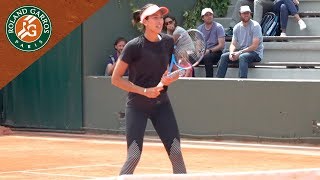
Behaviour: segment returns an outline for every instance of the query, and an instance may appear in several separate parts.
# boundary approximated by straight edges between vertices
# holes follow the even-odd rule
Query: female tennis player
[[[112,76],[112,84],[128,92],[126,107],[126,128],[127,150],[127,158],[119,174],[133,174],[141,156],[143,145],[143,141],[147,120],[150,119],[155,129],[164,145],[172,165],[173,173],[177,174],[182,173],[187,173],[180,146],[180,136],[179,131],[175,117],[167,92],[167,86],[178,79],[178,74],[174,76],[167,76],[167,70],[174,48],[174,42],[173,38],[161,32],[163,25],[163,16],[169,13],[168,7],[160,7],[154,4],[148,4],[133,14],[135,23],[141,23],[144,31],[143,35],[136,37],[127,43],[118,60]],[[124,73],[128,68],[129,74],[128,79],[123,78]],[[162,86],[156,86],[161,82]]]

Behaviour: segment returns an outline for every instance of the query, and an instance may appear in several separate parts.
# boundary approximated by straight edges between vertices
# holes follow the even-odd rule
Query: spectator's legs
[[[282,33],[286,33],[287,24],[288,22],[288,15],[289,15],[287,6],[284,4],[283,3],[280,7],[280,24]]]
[[[280,24],[281,30],[282,32],[280,36],[286,36],[286,31],[288,19],[288,15],[289,15],[288,9],[286,5],[287,4],[284,4],[283,0],[276,0],[274,6],[274,10],[276,14],[280,17]]]
[[[292,0],[281,0],[282,3],[286,5],[290,13],[290,15],[294,15],[293,16],[298,13],[298,6],[295,5]]]
[[[273,5],[273,1],[271,0],[254,0],[254,13],[253,20],[258,21],[256,22],[261,23],[263,15],[267,12],[272,11]]]
[[[203,58],[204,66],[205,64],[206,77],[213,77],[213,65],[218,63],[219,60],[221,56],[222,52],[220,51],[217,52],[209,53],[204,56]]]
[[[230,62],[229,57],[229,52],[225,52],[227,53],[222,54],[220,60],[218,64],[217,77],[219,78],[223,78],[225,77],[228,66],[229,60]]]
[[[292,0],[282,0],[284,4],[286,4],[287,7],[290,14],[291,15],[293,15],[297,21],[300,27],[300,30],[302,30],[306,28],[306,24],[305,23],[300,17],[298,13],[299,8],[298,7],[298,6],[294,4]]]
[[[306,28],[306,24],[305,23],[300,17],[298,13],[299,8],[298,7],[298,6],[294,4],[292,0],[276,0],[275,2],[274,9],[276,13],[279,13],[280,11],[280,21],[282,32],[286,33],[284,29],[286,29],[288,20],[288,16],[289,14],[294,16],[300,27],[300,30],[302,30]]]
[[[261,59],[257,53],[255,52],[251,52],[247,53],[244,53],[239,56],[239,78],[247,78],[248,71],[248,67],[249,63],[256,62],[260,62],[261,60]]]

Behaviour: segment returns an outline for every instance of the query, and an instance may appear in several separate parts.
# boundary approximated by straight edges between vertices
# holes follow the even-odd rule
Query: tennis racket
[[[202,59],[205,53],[206,49],[206,42],[204,36],[201,32],[196,29],[190,29],[185,32],[181,34],[179,38],[177,40],[175,46],[174,53],[172,56],[168,71],[168,75],[166,76],[174,76],[178,73],[180,77],[189,77],[192,75],[193,67],[197,66]]]

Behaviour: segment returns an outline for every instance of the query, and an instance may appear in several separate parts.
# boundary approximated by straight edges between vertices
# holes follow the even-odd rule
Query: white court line
[[[256,171],[251,171],[231,172],[217,172],[211,171],[210,173],[206,171],[188,171],[188,174],[197,174],[201,175],[206,174],[227,175],[236,175],[247,174],[251,175],[260,174],[284,173],[298,173],[315,171],[319,171],[320,174],[320,168],[303,168],[301,169],[280,169],[276,170]],[[98,178],[102,178],[101,177],[87,176],[74,175],[66,174],[60,174],[37,172],[33,172],[35,171],[50,170],[67,169],[71,169],[85,167],[95,167],[99,166],[116,167],[122,167],[121,165],[103,164],[97,164],[95,165],[74,166],[57,167],[55,168],[40,169],[36,169],[20,171],[15,171],[1,172],[0,174],[17,173],[34,174],[52,176],[64,176],[69,177],[90,178],[94,179]],[[156,168],[139,166],[136,168],[141,169],[158,170],[162,170],[169,171],[172,169],[166,168]],[[158,174],[161,175],[166,175],[164,174]]]
[[[52,176],[67,177],[72,177],[87,178],[99,178],[101,177],[87,176],[76,175],[66,174],[62,174],[58,173],[60,174],[53,173],[49,173],[35,172],[34,172],[23,171],[19,173],[30,174],[41,175]]]
[[[200,144],[219,145],[242,146],[263,147],[265,147],[270,148],[268,147],[283,148],[293,149],[314,150],[319,150],[320,152],[320,146],[316,147],[308,146],[286,145],[272,144],[264,144],[248,142],[243,143],[233,142],[216,142],[200,140],[185,140],[182,137],[181,142],[184,143]],[[67,138],[71,139],[80,138],[87,140],[91,140],[95,138],[97,139],[95,140],[100,140],[121,141],[126,141],[125,136],[106,136],[87,134],[69,134],[65,136],[59,136],[58,138]],[[158,142],[162,143],[161,142],[159,138],[154,138],[146,136],[144,139],[146,141]],[[57,138],[57,134],[51,133],[42,133],[39,135],[45,135],[49,138]],[[30,135],[27,133],[25,133],[21,135],[15,135],[18,136],[22,136],[24,137]],[[31,133],[32,137],[40,137],[38,136],[34,136],[36,135],[32,134]],[[51,136],[53,137],[49,137],[47,136]]]
[[[258,174],[266,174],[267,172],[267,174],[271,173],[269,174],[278,173],[299,173],[303,172],[318,171],[320,172],[320,168],[307,168],[303,169],[303,168],[301,169],[285,169],[279,170],[281,169],[275,170],[258,171],[250,171],[236,172],[232,172],[216,173],[213,174],[220,174],[222,175],[227,174],[231,175],[232,174],[238,175],[245,174],[253,174],[251,175]]]
[[[46,168],[36,169],[24,170],[16,171],[12,171],[0,172],[0,176],[2,174],[12,173],[21,172],[26,172],[41,171],[54,170],[71,169],[81,168],[90,167],[108,166],[112,166],[112,164],[96,164],[92,165],[87,165],[71,166],[63,166],[51,168]],[[116,166],[121,166],[119,165],[113,165]]]
[[[187,179],[187,177],[191,177],[193,179],[199,179],[203,176],[207,180],[209,175],[212,179],[221,179],[218,177],[225,177],[222,179],[245,179],[243,178],[250,179],[255,179],[259,178],[266,179],[272,179],[276,180],[283,179],[308,179],[313,180],[317,179],[318,180],[320,176],[320,168],[311,168],[309,169],[298,169],[280,170],[258,171],[236,172],[228,172],[220,173],[210,172],[198,174],[198,173],[176,174],[138,174],[130,177],[133,177],[129,179],[136,179],[141,178],[146,179],[146,177],[152,178],[153,177],[158,177],[155,179],[159,179],[159,177],[173,179],[177,178],[178,179],[183,179],[181,178]],[[108,179],[112,180],[117,179],[122,179],[121,176],[115,176],[111,177],[106,177],[103,179]],[[97,178],[100,179],[102,178]]]
[[[82,168],[95,167],[104,167],[102,166],[109,167],[116,167],[121,168],[122,166],[123,165],[106,164],[94,164],[92,165],[73,166],[65,166],[50,168],[32,169],[28,170],[12,171],[0,172],[0,176],[1,174],[18,173],[27,173],[31,172],[38,173],[34,171],[42,171],[55,170],[72,169]],[[172,170],[169,168],[158,168],[148,167],[138,166],[139,169],[157,170],[164,170],[162,171]],[[202,172],[201,170],[200,172]]]
[[[222,145],[239,146],[252,147],[281,148],[295,149],[312,150],[319,150],[320,152],[320,147],[301,146],[293,145],[279,145],[269,144],[249,143],[227,142],[216,142],[199,140],[199,141],[181,139],[182,144],[183,143],[199,144],[216,145]],[[92,135],[75,135],[75,137],[48,137],[30,136],[29,137],[30,138],[35,137],[33,138],[39,139],[43,138],[45,139],[49,138],[50,139],[54,139],[63,141],[65,139],[75,140],[77,138],[83,138],[80,140],[84,140],[91,141],[94,136]],[[122,142],[122,141],[126,142],[125,137],[122,138],[114,137],[103,139],[101,140],[101,137],[97,136],[97,141],[106,141],[106,140],[113,141],[118,141]],[[161,143],[160,139],[155,138],[151,138],[145,137],[144,139],[147,141],[152,141],[159,142]],[[28,136],[22,135],[13,135],[11,136],[17,137],[24,138]]]
[[[320,148],[314,147],[308,147],[304,148],[303,146],[294,146],[263,145],[255,144],[235,143],[204,143],[204,145],[188,144],[182,142],[181,147],[184,148],[202,149],[217,150],[228,150],[232,151],[236,150],[241,151],[256,151],[270,153],[292,154],[301,155],[316,156],[320,156]],[[126,145],[125,141],[107,140],[103,140],[81,139],[70,138],[46,137],[37,137],[31,136],[33,137],[21,136],[11,136],[11,137],[23,139],[33,139],[50,141],[79,142],[83,142],[85,141],[90,143],[99,144]],[[161,147],[164,145],[159,142],[144,142],[144,145],[155,147]],[[191,142],[196,142],[195,140]]]

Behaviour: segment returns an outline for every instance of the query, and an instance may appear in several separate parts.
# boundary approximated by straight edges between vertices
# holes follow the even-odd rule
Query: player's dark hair
[[[144,25],[139,25],[141,18],[140,20],[141,15],[144,11],[145,10],[149,7],[155,5],[153,4],[149,4],[151,3],[144,5],[142,8],[137,10],[132,13],[132,22],[133,26],[137,25],[138,27],[138,29],[143,30],[144,30]],[[148,17],[145,18],[148,19]]]

